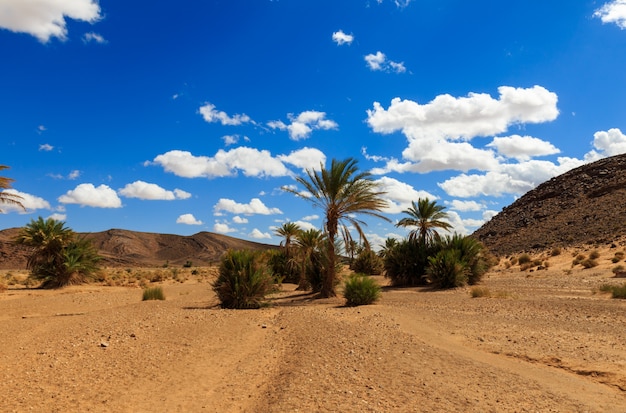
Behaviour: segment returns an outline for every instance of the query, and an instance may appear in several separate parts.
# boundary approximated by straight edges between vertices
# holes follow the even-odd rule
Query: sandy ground
[[[445,291],[387,288],[376,305],[352,308],[344,307],[342,298],[318,300],[294,290],[294,285],[283,285],[283,292],[272,297],[272,307],[257,310],[221,310],[208,283],[188,282],[164,285],[166,301],[141,301],[141,289],[90,285],[51,291],[12,288],[0,294],[0,412],[445,412],[626,412],[626,302],[595,291],[603,283],[621,284],[605,266],[570,272],[556,265],[544,271],[526,272],[501,269],[488,274],[482,285],[490,290],[492,298],[471,298],[468,288]]]

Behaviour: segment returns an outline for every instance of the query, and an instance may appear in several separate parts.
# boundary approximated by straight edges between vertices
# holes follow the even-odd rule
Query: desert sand
[[[604,283],[621,284],[626,280],[614,279],[607,251],[596,268],[571,270],[571,252],[566,252],[552,259],[548,269],[530,272],[501,266],[488,273],[481,285],[489,290],[492,297],[471,298],[469,287],[438,292],[424,288],[385,288],[380,302],[370,306],[345,307],[343,297],[319,300],[287,283],[270,298],[270,306],[259,310],[221,310],[209,282],[191,278],[183,282],[162,282],[166,301],[141,301],[142,289],[97,285],[77,286],[51,291],[13,286],[0,294],[0,412],[499,412],[626,412],[626,302],[597,291]],[[387,280],[376,277],[384,286]]]

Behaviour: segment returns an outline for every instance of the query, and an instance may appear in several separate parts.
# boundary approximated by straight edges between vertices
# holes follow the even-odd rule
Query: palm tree
[[[361,226],[366,224],[354,216],[358,214],[363,214],[389,220],[379,213],[388,203],[380,197],[385,193],[378,190],[378,186],[371,178],[371,174],[358,171],[356,159],[349,158],[342,161],[332,160],[331,167],[327,170],[321,163],[320,170],[306,170],[307,177],[296,177],[297,182],[303,185],[308,194],[304,194],[289,188],[284,189],[309,201],[316,207],[322,208],[325,212],[324,229],[327,236],[327,256],[328,262],[320,296],[325,297],[336,296],[335,288],[336,272],[335,264],[336,260],[335,242],[340,229],[341,229],[345,237],[349,234],[348,225],[353,226],[365,243],[366,239]]]
[[[21,196],[8,192],[3,190],[11,188],[11,184],[14,180],[10,178],[4,177],[0,177],[0,195],[0,204],[4,204],[13,205],[17,206],[24,210],[26,209],[21,202],[22,198]],[[10,168],[4,165],[0,165],[0,171],[3,170]],[[0,210],[0,214],[4,211]]]
[[[417,238],[422,245],[440,238],[437,229],[449,230],[453,226],[444,220],[449,216],[444,212],[445,206],[437,205],[436,201],[431,201],[427,198],[419,198],[417,204],[412,200],[412,207],[402,212],[410,216],[401,219],[396,225],[396,227],[417,227],[409,233],[409,239],[413,241]]]
[[[320,249],[324,241],[324,237],[322,231],[317,229],[309,229],[308,231],[300,230],[295,240],[295,244],[300,265],[300,278],[297,290],[305,290],[312,286],[310,281],[307,276],[307,272],[315,270],[313,262],[316,254],[319,254]]]
[[[43,288],[55,288],[84,282],[87,277],[97,270],[96,262],[100,259],[90,241],[83,238],[76,239],[76,234],[62,222],[49,218],[45,220],[40,216],[37,221],[33,220],[22,229],[15,239],[15,243],[28,246],[33,248],[26,265],[30,269],[32,278],[43,281]]]
[[[284,247],[287,258],[290,258],[290,249],[292,240],[296,237],[301,229],[298,224],[291,222],[287,222],[278,227],[274,232],[275,234],[284,238],[284,244],[282,241],[280,245]]]

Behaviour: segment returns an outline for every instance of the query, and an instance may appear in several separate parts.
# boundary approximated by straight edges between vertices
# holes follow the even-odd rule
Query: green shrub
[[[383,262],[381,258],[373,251],[371,249],[363,248],[352,262],[350,268],[355,272],[370,275],[379,275],[383,272],[384,268]]]
[[[344,296],[347,300],[346,305],[351,306],[367,305],[375,302],[380,298],[381,290],[378,284],[371,278],[364,274],[357,273],[349,277],[344,286]]]
[[[272,249],[265,252],[266,255],[267,265],[270,272],[277,282],[298,283],[300,276],[300,270],[296,260],[287,256],[284,249]]]
[[[622,284],[624,285],[618,286],[617,286],[609,284],[603,284],[599,289],[600,291],[610,293],[612,294],[612,298],[622,299],[626,299],[626,283]]]
[[[483,246],[479,241],[471,237],[456,234],[443,240],[443,248],[457,250],[460,254],[460,260],[463,261],[468,270],[467,275],[467,283],[471,285],[478,284],[490,267],[497,264],[497,258],[489,253],[485,253]]]
[[[143,295],[142,299],[143,301],[150,300],[165,300],[165,298],[163,290],[161,287],[151,287],[149,288],[145,288],[143,291]]]
[[[425,277],[428,264],[428,257],[434,254],[441,249],[441,245],[437,244],[424,244],[414,240],[404,240],[398,242],[386,251],[383,261],[385,272],[385,277],[389,278],[393,286],[409,286],[426,285],[428,282]]]
[[[223,308],[239,309],[260,308],[266,294],[270,293],[273,288],[273,277],[266,271],[266,267],[261,263],[260,256],[258,252],[247,250],[228,250],[223,257],[220,264],[219,275],[212,286],[218,297]]]
[[[429,282],[440,288],[453,288],[462,286],[468,283],[468,279],[469,269],[466,263],[462,260],[460,251],[455,249],[447,249],[439,252],[433,257],[428,257],[429,265],[427,269],[427,275]]]

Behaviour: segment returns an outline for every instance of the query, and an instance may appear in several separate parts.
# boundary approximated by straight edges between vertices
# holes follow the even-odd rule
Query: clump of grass
[[[598,260],[596,259],[600,258],[600,254],[598,250],[594,250],[590,252],[589,258],[592,260]]]
[[[626,270],[625,269],[623,265],[618,265],[612,268],[612,272],[617,275],[618,273],[622,273]]]
[[[560,247],[554,247],[551,251],[550,255],[554,257],[559,255],[563,252],[562,251]]]
[[[586,269],[595,267],[598,265],[598,261],[597,263],[596,259],[589,258],[580,262],[581,265]]]
[[[0,281],[0,293],[1,293],[7,290],[8,288],[7,284],[2,281]]]
[[[517,262],[521,265],[529,263],[531,263],[532,260],[529,254],[524,253],[518,257]]]
[[[612,298],[621,299],[626,299],[626,283],[625,283],[620,286],[613,285],[609,284],[604,284],[599,287],[600,292],[612,293]]]
[[[149,300],[165,300],[165,296],[161,287],[157,286],[158,287],[153,287],[147,288],[143,290],[143,296],[142,300],[144,301]]]
[[[358,273],[349,277],[345,282],[343,295],[347,299],[346,305],[351,306],[368,305],[374,303],[380,298],[381,290],[378,284],[371,278],[363,274],[358,274]]]
[[[470,289],[470,296],[473,298],[484,298],[491,297],[491,291],[486,287],[475,286]]]
[[[616,263],[624,259],[625,255],[624,252],[623,252],[620,251],[615,253],[613,259],[612,257],[612,262],[615,263]]]

